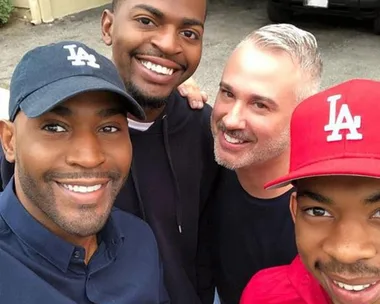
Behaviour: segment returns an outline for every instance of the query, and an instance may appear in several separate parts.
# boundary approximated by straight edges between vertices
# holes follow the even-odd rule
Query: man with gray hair
[[[321,80],[322,62],[315,37],[310,33],[288,24],[278,24],[265,26],[248,35],[234,50],[227,62],[222,76],[211,119],[211,125],[214,138],[214,148],[216,161],[225,168],[211,205],[211,222],[213,254],[215,265],[215,280],[222,303],[237,304],[245,286],[253,274],[264,268],[290,263],[297,254],[293,224],[289,210],[289,200],[293,190],[292,186],[268,191],[264,189],[264,184],[286,173],[289,165],[289,129],[291,114],[298,103],[319,90]]]

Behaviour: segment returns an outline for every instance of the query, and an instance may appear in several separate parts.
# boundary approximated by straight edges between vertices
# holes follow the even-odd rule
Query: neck
[[[252,196],[257,198],[268,199],[278,197],[292,188],[292,186],[282,187],[277,189],[265,190],[264,186],[266,183],[271,181],[286,174],[287,174],[289,166],[289,150],[288,150],[276,158],[261,164],[256,164],[242,168],[236,169],[237,176],[240,183],[244,190]]]
[[[88,264],[91,258],[97,249],[98,247],[97,237],[96,235],[92,235],[87,237],[83,237],[71,235],[66,233],[61,230],[57,231],[54,231],[46,227],[47,228],[52,232],[59,237],[72,244],[76,246],[81,247],[85,249],[85,261],[84,259],[85,264]]]
[[[71,242],[77,246],[80,246],[84,248],[85,250],[85,264],[88,264],[91,258],[97,249],[98,248],[97,237],[96,235],[91,235],[93,236],[86,237],[76,241],[74,239],[75,243]]]
[[[141,120],[137,118],[132,115],[128,114],[128,117],[133,120],[139,122],[153,122],[161,115],[164,110],[165,107],[161,107],[161,108],[154,109],[150,109],[144,108],[144,112],[146,116],[146,118],[145,120]]]
[[[165,106],[162,107],[157,109],[150,109],[144,108],[144,111],[146,116],[146,120],[143,122],[152,122],[154,121],[161,115],[165,108]]]

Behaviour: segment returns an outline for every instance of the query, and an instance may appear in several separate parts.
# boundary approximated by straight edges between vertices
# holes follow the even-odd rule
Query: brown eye
[[[66,132],[66,129],[63,127],[57,124],[47,124],[49,125],[45,125],[42,129],[49,132],[56,133]]]
[[[319,207],[312,207],[314,208],[309,208],[305,210],[306,213],[311,216],[316,217],[331,217],[331,214],[324,209]]]
[[[149,18],[143,17],[141,18],[136,19],[138,22],[144,25],[153,25],[153,23]]]
[[[112,126],[106,126],[102,128],[101,127],[101,132],[108,133],[114,133],[120,130],[116,127]]]
[[[261,111],[264,110],[269,110],[269,109],[268,105],[264,102],[263,102],[260,100],[252,100],[250,103],[251,106],[257,110]]]
[[[256,102],[255,105],[256,107],[260,109],[264,109],[268,107],[264,104],[260,102]]]
[[[220,89],[221,93],[227,97],[228,98],[232,98],[234,97],[233,93],[232,93],[229,91],[224,89]]]
[[[182,35],[190,39],[195,40],[199,39],[199,35],[192,31],[188,30],[185,31],[184,32],[183,30]]]

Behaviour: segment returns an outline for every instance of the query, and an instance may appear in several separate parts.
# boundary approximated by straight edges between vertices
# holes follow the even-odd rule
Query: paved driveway
[[[380,37],[372,34],[371,24],[333,17],[327,18],[308,16],[300,16],[294,20],[295,24],[315,34],[322,50],[325,63],[325,70],[323,86],[331,85],[349,78],[360,77],[366,77],[380,80]],[[265,0],[254,1],[246,0],[246,4],[227,4],[231,2],[237,3],[241,1],[224,0],[225,4],[212,4],[206,25],[203,58],[195,76],[201,86],[209,92],[212,104],[225,60],[236,44],[248,33],[268,23],[265,11]],[[0,87],[8,86],[13,68],[24,53],[29,49],[35,46],[65,39],[80,40],[95,48],[105,55],[110,57],[110,49],[101,42],[100,29],[100,16],[102,9],[95,9],[90,11],[65,18],[48,25],[34,26],[23,22],[15,21],[0,29]]]

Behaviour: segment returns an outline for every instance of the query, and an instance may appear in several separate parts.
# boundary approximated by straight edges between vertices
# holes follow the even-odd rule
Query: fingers
[[[183,85],[183,84],[179,86],[178,89],[179,92],[181,96],[186,97],[187,97],[188,93],[188,92],[185,85]]]
[[[192,109],[202,109],[204,105],[207,101],[207,94],[201,94],[201,92],[192,90],[186,90],[178,88],[178,90],[183,97],[187,98],[187,100],[189,104]]]
[[[195,110],[198,109],[202,109],[204,105],[203,101],[193,100],[190,101],[189,99],[189,104],[191,108]]]
[[[201,109],[203,108],[205,103],[207,103],[208,99],[208,95],[205,91],[201,91],[197,90],[199,91],[190,92],[192,93],[187,95],[188,98],[190,106],[193,109]]]
[[[206,92],[200,90],[199,86],[197,84],[194,79],[195,78],[190,77],[190,78],[180,85],[178,88],[179,93],[184,97],[187,98],[189,105],[192,109],[202,109],[204,105],[207,101],[208,100],[208,96]]]
[[[203,103],[207,103],[208,99],[208,95],[205,91],[201,91],[201,94]]]

